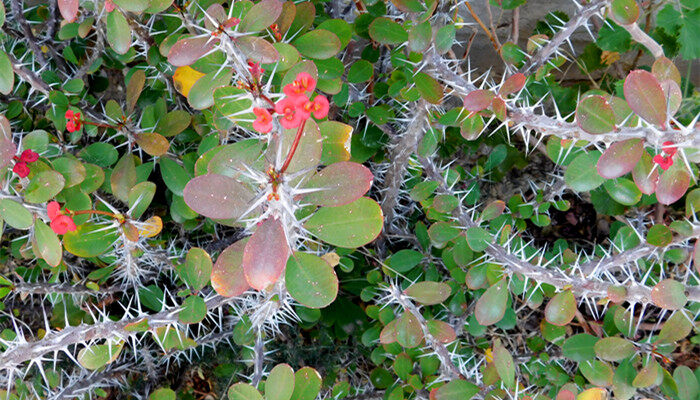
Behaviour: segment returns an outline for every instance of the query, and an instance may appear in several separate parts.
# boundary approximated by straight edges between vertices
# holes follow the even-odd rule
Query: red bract
[[[105,3],[105,11],[110,12],[112,12],[115,8],[116,7],[112,0],[106,0]]]
[[[277,102],[275,106],[275,111],[279,114],[281,114],[280,123],[285,129],[293,129],[298,127],[304,118],[299,109],[307,100],[305,96],[300,97],[288,97]]]
[[[39,157],[38,153],[35,152],[30,149],[25,149],[20,156],[19,160],[22,162],[31,163],[37,161]]]
[[[677,149],[672,141],[667,141],[663,143],[662,147],[662,151],[668,155],[669,157],[673,157],[676,153]]]
[[[665,171],[669,169],[673,164],[673,161],[672,156],[665,157],[659,154],[655,156],[654,156],[653,160],[657,165],[658,163],[659,167]]]
[[[248,61],[249,69],[250,72],[253,77],[258,78],[264,73],[265,69],[261,68],[259,63],[251,61]]]
[[[315,119],[321,119],[327,116],[329,109],[329,103],[326,97],[320,95],[315,97],[313,101],[306,102],[304,107],[307,108],[307,104],[309,105],[308,108],[310,112],[312,112]]]
[[[60,204],[55,201],[51,201],[47,206],[47,213],[51,221],[50,224],[51,229],[58,235],[62,235],[70,231],[75,231],[77,228],[73,220],[70,216],[62,214],[60,210]]]
[[[77,228],[72,218],[66,215],[61,215],[51,221],[50,226],[53,231],[58,235],[62,235],[70,231],[75,231]]]
[[[26,162],[22,162],[20,161],[15,164],[13,168],[13,172],[17,173],[16,174],[22,178],[24,178],[28,176],[30,172],[30,170]]]
[[[300,96],[304,96],[308,92],[314,92],[316,85],[316,81],[309,73],[305,72],[299,73],[294,81],[283,88],[284,93],[288,96],[293,97]]]
[[[81,129],[82,123],[81,116],[81,112],[75,113],[71,110],[67,110],[65,114],[65,118],[67,119],[66,128],[69,132],[73,132]]]
[[[253,108],[253,112],[257,117],[253,124],[253,128],[257,131],[261,133],[267,133],[271,131],[272,127],[272,117],[270,113],[267,109],[259,108],[255,107],[257,108]]]
[[[59,203],[55,201],[51,201],[47,206],[47,212],[50,219],[51,220],[55,219],[56,217],[60,215],[60,205]]]

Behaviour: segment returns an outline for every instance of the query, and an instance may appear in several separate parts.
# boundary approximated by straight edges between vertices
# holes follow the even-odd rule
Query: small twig
[[[635,23],[628,25],[621,25],[624,29],[628,31],[632,37],[632,39],[646,47],[656,59],[664,56],[663,48],[652,38],[645,32],[638,25],[635,21]]]
[[[517,46],[519,39],[519,29],[520,11],[520,7],[516,7],[513,11],[512,16],[512,23],[511,38],[512,42],[516,44]]]
[[[496,52],[500,55],[500,46],[497,40],[493,36],[490,31],[479,17],[474,11],[468,1],[463,2],[467,7],[471,15],[480,26],[484,32],[490,40]]]

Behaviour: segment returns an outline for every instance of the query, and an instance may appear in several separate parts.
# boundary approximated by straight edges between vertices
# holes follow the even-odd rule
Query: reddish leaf
[[[630,139],[623,141],[614,143],[602,154],[597,163],[597,170],[599,175],[607,179],[613,179],[624,175],[633,170],[641,158],[644,152],[644,148],[641,139]]]
[[[656,60],[652,66],[652,72],[656,77],[659,82],[670,79],[678,84],[682,83],[680,73],[677,68],[670,59],[665,57],[661,57]]]
[[[674,203],[682,197],[686,192],[689,186],[690,180],[690,175],[686,169],[684,163],[677,157],[673,165],[666,171],[664,171],[658,181],[658,185],[656,189],[656,196],[659,203],[667,205]]]
[[[579,102],[576,111],[576,120],[579,127],[590,134],[602,134],[610,132],[615,128],[615,115],[612,107],[604,96],[596,95],[592,95],[584,98]]]
[[[682,93],[679,84],[670,79],[666,79],[661,81],[660,82],[666,100],[668,113],[672,116],[677,112],[680,107],[682,100]]]
[[[349,204],[363,196],[370,189],[374,177],[371,171],[363,165],[349,161],[335,163],[323,169],[314,175],[304,186],[308,188],[318,188],[323,189],[309,194],[304,197],[304,201],[308,202],[315,205],[326,206],[339,206]]]
[[[276,62],[279,58],[279,54],[276,48],[269,42],[259,37],[253,36],[245,36],[238,39],[238,45],[242,52],[250,59],[261,64],[268,64]]]
[[[220,24],[228,19],[227,13],[221,4],[216,3],[211,5],[207,8],[206,13],[204,20],[204,24],[206,29],[212,31],[216,30]]]
[[[516,73],[510,77],[504,82],[499,91],[499,96],[507,96],[513,93],[520,91],[525,85],[527,79],[525,75],[521,73]]]
[[[413,313],[406,311],[398,320],[396,327],[396,341],[405,348],[414,348],[418,346],[422,343],[424,338],[422,328],[420,323]]]
[[[571,290],[566,290],[554,295],[545,308],[545,318],[551,325],[562,326],[567,325],[574,318],[577,308],[575,298]]]
[[[183,66],[189,66],[214,48],[215,44],[215,40],[210,40],[209,36],[198,36],[178,40],[170,49],[167,59],[173,65],[178,67]]]
[[[232,244],[223,251],[217,259],[212,269],[211,280],[212,286],[217,293],[226,297],[232,297],[237,296],[246,291],[249,287],[242,268],[242,261],[244,248],[249,238],[245,238]]]
[[[492,101],[491,108],[497,118],[502,121],[505,121],[506,117],[506,105],[504,100],[499,97],[495,97]]]
[[[398,323],[398,318],[388,323],[382,330],[380,333],[380,344],[390,344],[396,341],[396,327]]]
[[[194,178],[188,182],[183,191],[183,196],[186,204],[196,212],[207,217],[215,219],[235,219],[241,216],[248,208],[254,197],[253,192],[233,178],[215,174],[206,174]]]
[[[269,217],[259,224],[251,237],[245,247],[242,261],[243,269],[246,279],[250,285],[257,290],[262,290],[266,288],[277,281],[283,272],[290,254],[290,250],[288,245],[286,236],[281,221],[273,217]]]
[[[660,127],[665,130],[667,117],[666,106],[666,99],[660,84],[652,73],[642,70],[635,70],[628,75],[623,86],[625,98],[634,112],[647,121]]]
[[[243,32],[254,32],[263,30],[275,22],[282,12],[282,2],[278,0],[262,0],[250,9],[240,23],[239,30]]]
[[[79,9],[79,0],[58,0],[58,4],[59,10],[63,18],[68,22],[72,22],[76,19]]]
[[[464,107],[468,110],[472,112],[478,112],[483,110],[489,107],[494,97],[494,95],[491,91],[479,89],[471,92],[464,98]]]
[[[166,138],[159,134],[154,132],[143,132],[135,135],[135,139],[137,143],[145,152],[152,156],[161,156],[165,154],[169,148],[170,143]]]
[[[654,168],[654,164],[651,155],[645,151],[643,151],[641,159],[634,168],[632,172],[633,180],[642,193],[649,195],[655,192],[659,176],[659,172],[658,168]]]
[[[452,327],[444,321],[436,320],[427,320],[427,327],[429,332],[434,338],[443,343],[449,343],[453,342],[456,338],[456,333]]]
[[[614,20],[618,23],[624,25],[628,25],[632,24],[637,21],[639,14],[639,8],[637,5],[636,0],[613,0],[611,3],[611,13]]]
[[[685,286],[680,282],[670,279],[666,279],[655,285],[651,292],[651,297],[654,304],[662,308],[673,310],[679,310],[683,308],[688,300],[685,291]]]

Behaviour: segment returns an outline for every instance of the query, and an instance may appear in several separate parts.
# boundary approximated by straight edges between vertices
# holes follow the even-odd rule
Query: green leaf
[[[183,190],[190,180],[190,174],[181,166],[175,161],[169,158],[165,157],[160,159],[159,164],[162,178],[168,188],[175,194],[179,196],[183,196]]]
[[[681,47],[680,52],[681,55],[684,60],[694,60],[700,58],[700,43],[697,39],[700,35],[700,8],[695,8],[697,9],[684,11],[682,15],[679,42]]]
[[[201,297],[194,295],[189,296],[183,301],[180,312],[178,314],[178,319],[185,324],[192,324],[201,322],[207,316],[207,309],[205,301]]]
[[[322,308],[331,304],[336,298],[338,291],[338,279],[333,269],[326,261],[319,257],[312,254],[301,252],[296,252],[287,259],[285,275],[285,282],[290,295],[301,304],[309,308]]]
[[[504,316],[509,295],[507,285],[505,277],[487,289],[481,297],[477,301],[475,308],[475,316],[479,324],[485,326],[493,325],[501,320]]]
[[[155,391],[149,395],[149,400],[176,400],[176,392],[169,388],[160,388]]]
[[[63,243],[65,250],[79,257],[87,258],[101,255],[113,248],[113,244],[117,240],[118,234],[116,229],[105,229],[105,227],[92,222],[78,225],[76,230],[67,232],[63,237]]]
[[[124,343],[120,341],[118,344],[114,344],[108,340],[108,344],[93,345],[85,347],[79,351],[77,358],[78,362],[85,368],[89,370],[95,370],[115,361],[123,349]]]
[[[24,201],[31,203],[43,203],[52,199],[64,188],[65,180],[61,174],[52,170],[47,170],[37,173],[31,180],[24,193]]]
[[[354,62],[348,71],[347,78],[348,83],[359,83],[367,81],[372,79],[374,68],[373,64],[366,60],[359,60]]]
[[[382,230],[383,224],[383,218],[380,206],[373,200],[364,196],[352,203],[337,207],[321,207],[304,225],[307,230],[317,237],[325,242],[336,246],[354,248],[362,246],[374,240]]]
[[[291,400],[314,400],[320,391],[321,385],[321,377],[316,370],[310,367],[305,367],[295,372],[295,380],[294,389]]]
[[[657,338],[657,341],[661,343],[667,343],[672,344],[686,337],[690,333],[693,328],[693,324],[688,316],[682,310],[676,312],[664,322]]]
[[[608,180],[604,183],[604,187],[612,199],[621,204],[629,206],[637,204],[642,199],[642,193],[633,181],[625,178],[620,178],[613,180]]]
[[[53,230],[42,221],[38,219],[34,224],[34,234],[32,238],[32,248],[37,257],[44,259],[50,266],[57,267],[61,262],[63,249],[57,235],[53,231]]]
[[[128,197],[129,210],[132,217],[137,219],[141,217],[148,208],[155,195],[156,189],[156,185],[152,182],[145,181],[147,182],[142,182],[132,187],[129,192]]]
[[[407,41],[408,39],[408,34],[404,28],[399,24],[386,17],[376,18],[369,26],[369,34],[372,39],[382,44],[397,45]]]
[[[122,12],[115,10],[107,14],[106,27],[107,40],[114,51],[118,54],[124,54],[131,48],[131,31],[128,23]]]
[[[618,24],[628,25],[632,24],[637,21],[637,19],[639,16],[639,8],[635,0],[613,0],[611,3],[610,8],[612,16]]]
[[[497,339],[493,347],[493,358],[496,369],[504,384],[508,388],[514,388],[515,382],[515,367],[513,358],[509,351],[504,347],[499,339]]]
[[[572,336],[565,341],[562,346],[562,355],[576,362],[582,362],[592,360],[595,358],[594,346],[598,340],[598,338],[592,335],[583,333]]]
[[[479,227],[471,227],[467,229],[466,234],[467,243],[472,250],[477,252],[481,252],[487,249],[489,245],[493,240],[492,234],[483,228]]]
[[[673,240],[673,235],[670,229],[666,226],[662,224],[656,224],[651,227],[647,233],[647,237],[646,242],[654,246],[662,247],[667,245]]]
[[[150,3],[150,0],[114,0],[114,3],[123,9],[130,12],[136,13],[140,13],[147,9]]]
[[[228,396],[229,400],[263,400],[263,397],[258,390],[254,387],[246,383],[237,383],[228,388]]]
[[[202,289],[209,281],[210,276],[212,272],[213,263],[208,253],[203,249],[195,247],[190,249],[186,256],[185,262],[177,267],[176,269],[181,279],[190,286],[193,290],[198,291]]]
[[[32,213],[19,203],[13,200],[5,198],[6,199],[0,199],[0,216],[7,224],[16,229],[22,229],[22,230],[30,228],[34,224],[34,219]]]
[[[593,190],[603,183],[606,180],[598,174],[593,172],[596,168],[596,165],[602,154],[598,151],[593,151],[578,155],[569,165],[566,170],[564,176],[566,184],[572,189],[578,192],[583,192]]]
[[[545,309],[545,319],[551,324],[558,326],[563,326],[568,324],[574,318],[577,307],[575,298],[571,290],[565,290],[558,293],[550,300]]]
[[[388,258],[386,262],[389,267],[393,270],[400,273],[405,273],[412,269],[422,261],[424,257],[423,254],[417,251],[408,249],[403,249],[393,254]]]
[[[294,391],[295,383],[295,377],[293,369],[287,364],[278,364],[271,370],[269,375],[265,384],[265,400],[290,400]]]
[[[449,285],[442,282],[423,281],[412,284],[403,292],[415,300],[425,305],[434,305],[442,303],[448,298],[451,293],[451,289]]]
[[[673,377],[677,384],[678,388],[678,395],[680,400],[695,400],[700,394],[700,385],[696,376],[694,375],[692,370],[686,366],[679,366],[674,370]]]
[[[443,88],[434,78],[427,74],[422,72],[418,72],[414,77],[414,82],[418,90],[423,98],[429,102],[435,104],[440,104],[443,100]]]
[[[595,354],[604,361],[620,361],[631,356],[635,353],[635,346],[629,341],[625,339],[617,337],[607,337],[596,342],[594,348]]]
[[[301,54],[307,57],[315,59],[326,59],[334,56],[341,50],[341,42],[335,34],[326,30],[320,29],[316,29],[301,36],[292,43]]]
[[[579,364],[579,370],[586,379],[594,385],[599,386],[610,386],[612,383],[614,373],[610,365],[606,363],[596,360],[591,361],[587,361]]]
[[[454,379],[437,389],[433,389],[431,393],[431,399],[438,400],[466,400],[471,399],[480,392],[480,388],[474,384],[465,380]]]
[[[10,60],[6,52],[0,50],[0,93],[6,95],[10,94],[12,92],[14,85],[14,71]]]

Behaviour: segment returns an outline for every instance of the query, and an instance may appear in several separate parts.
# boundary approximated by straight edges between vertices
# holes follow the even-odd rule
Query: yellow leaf
[[[187,97],[191,88],[197,80],[206,75],[188,66],[184,66],[176,69],[173,78],[174,85],[176,90],[182,94],[183,96]]]
[[[155,236],[159,234],[163,228],[163,224],[161,218],[157,216],[153,216],[140,225],[140,227],[138,231],[139,235],[145,237],[150,238]]]
[[[591,388],[579,394],[576,398],[576,400],[608,400],[608,394],[606,390],[601,388]]]
[[[485,356],[487,363],[489,363],[493,362],[493,353],[491,348],[487,348],[485,351]]]
[[[327,262],[331,267],[334,267],[338,265],[340,258],[338,254],[334,252],[331,252],[324,254],[321,258]]]

